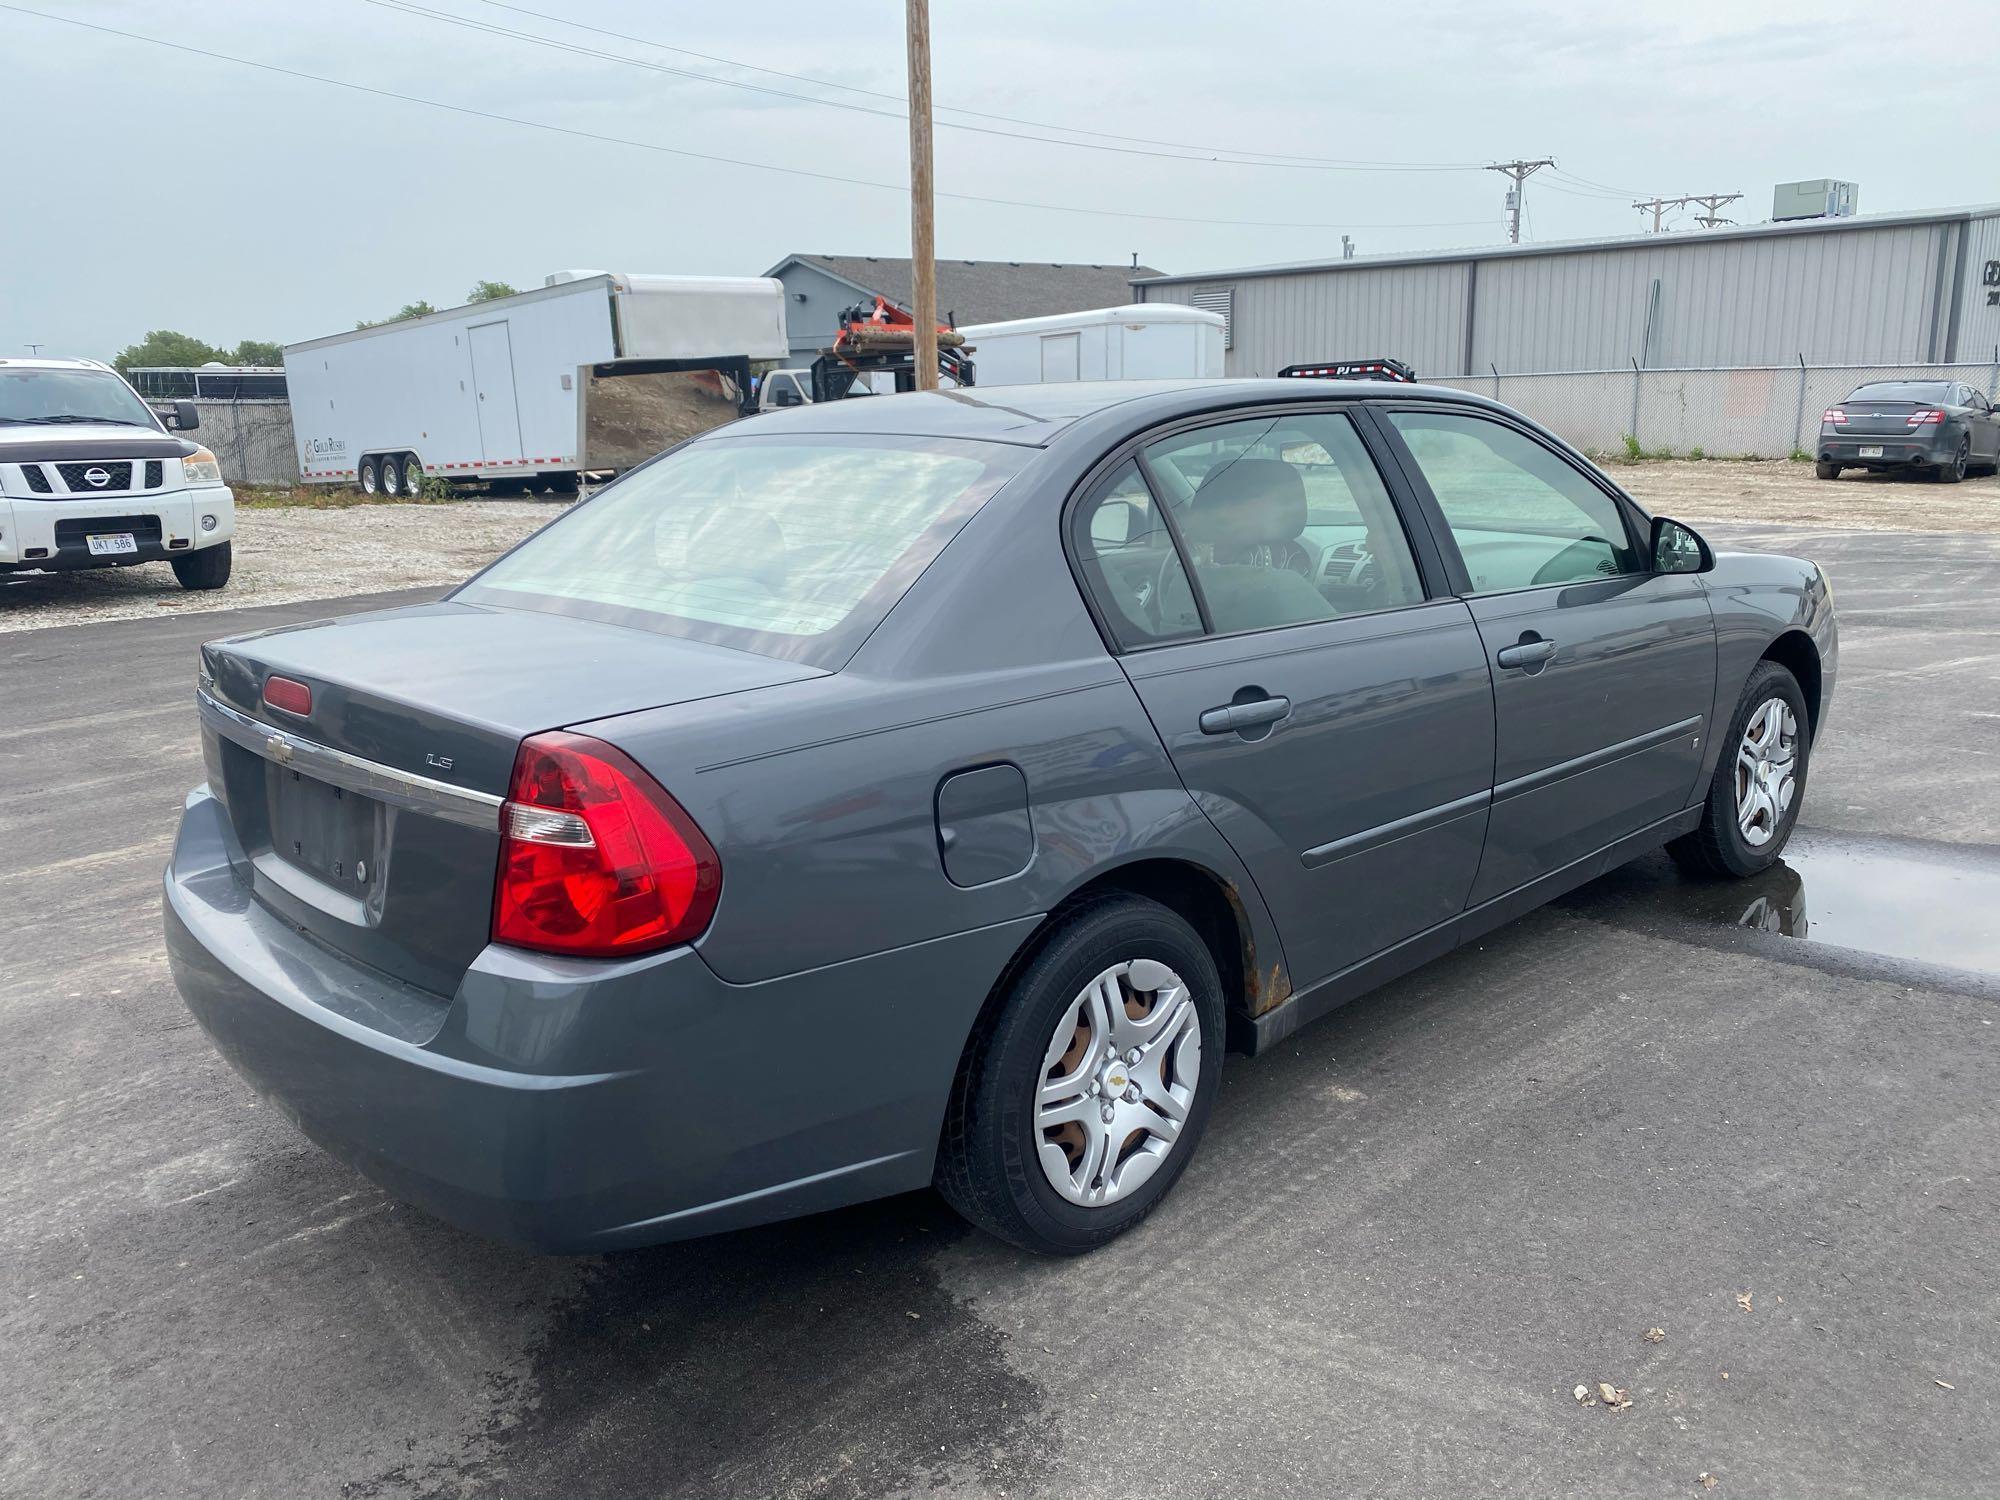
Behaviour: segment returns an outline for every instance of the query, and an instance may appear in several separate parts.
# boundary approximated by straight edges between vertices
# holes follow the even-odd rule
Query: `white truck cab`
[[[94,360],[0,357],[0,571],[62,571],[168,562],[183,588],[220,589],[230,576],[235,504],[212,451],[176,434],[199,425],[193,402],[171,402],[163,419],[111,367]]]

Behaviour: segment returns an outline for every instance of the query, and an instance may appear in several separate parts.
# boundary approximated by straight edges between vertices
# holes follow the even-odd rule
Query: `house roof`
[[[1165,274],[1144,266],[937,259],[939,317],[952,316],[959,325],[995,322],[1125,304],[1131,302],[1130,280]],[[765,274],[778,277],[790,264],[804,264],[852,285],[859,293],[878,294],[908,311],[912,297],[911,262],[908,258],[793,254]]]

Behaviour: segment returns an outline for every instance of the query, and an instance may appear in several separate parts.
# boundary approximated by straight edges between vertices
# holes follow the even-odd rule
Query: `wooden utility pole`
[[[928,0],[906,0],[910,155],[914,348],[916,390],[936,390],[939,380],[934,241],[931,80]]]
[[[1509,237],[1511,243],[1519,243],[1523,205],[1524,184],[1527,176],[1544,167],[1554,168],[1556,164],[1553,159],[1539,159],[1532,161],[1518,160],[1510,162],[1490,164],[1486,169],[1496,171],[1509,178],[1513,185],[1506,197],[1506,207],[1510,218]]]

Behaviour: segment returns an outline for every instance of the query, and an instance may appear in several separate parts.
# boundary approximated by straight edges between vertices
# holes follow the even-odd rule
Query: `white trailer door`
[[[470,354],[484,461],[518,463],[522,458],[521,433],[510,338],[506,320],[472,326],[469,330]]]
[[[1041,360],[1041,379],[1044,383],[1061,382],[1074,382],[1080,380],[1080,336],[1077,332],[1043,337],[1040,342]]]

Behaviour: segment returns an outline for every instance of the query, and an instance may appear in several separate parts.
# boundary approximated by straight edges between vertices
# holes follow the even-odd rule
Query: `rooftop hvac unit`
[[[1781,184],[1774,189],[1773,221],[1850,216],[1857,212],[1858,184],[1832,179],[1815,179]]]

